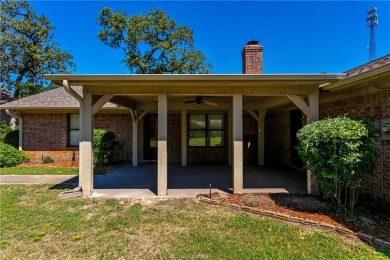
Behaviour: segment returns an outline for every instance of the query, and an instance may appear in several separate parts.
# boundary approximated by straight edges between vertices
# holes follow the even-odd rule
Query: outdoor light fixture
[[[390,133],[390,123],[385,124],[384,126],[382,126],[381,130],[386,133]]]

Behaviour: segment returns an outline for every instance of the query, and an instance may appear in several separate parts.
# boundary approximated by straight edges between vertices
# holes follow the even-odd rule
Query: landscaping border
[[[246,206],[238,206],[240,205],[226,203],[200,196],[198,197],[201,202],[213,205],[229,207],[229,208],[242,211],[271,218],[289,222],[292,223],[319,228],[323,230],[332,231],[346,237],[355,236],[364,241],[379,246],[390,249],[390,242],[373,236],[362,232],[354,232],[349,229],[345,228],[337,227],[331,224],[301,218],[297,217],[293,217],[288,215],[276,212],[254,208]]]

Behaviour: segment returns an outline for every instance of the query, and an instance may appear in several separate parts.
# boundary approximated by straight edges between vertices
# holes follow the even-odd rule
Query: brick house
[[[369,177],[364,191],[370,198],[390,200],[390,133],[380,130],[390,122],[390,55],[386,56],[343,73],[335,74],[262,74],[262,47],[255,41],[251,41],[244,48],[242,52],[243,74],[235,75],[46,75],[47,79],[64,87],[1,105],[1,109],[11,110],[22,118],[22,130],[21,147],[37,160],[44,154],[49,154],[56,160],[80,160],[80,182],[84,195],[89,195],[93,192],[91,134],[93,128],[103,128],[113,131],[122,145],[124,159],[131,161],[135,167],[143,160],[157,161],[158,195],[167,195],[167,162],[175,162],[185,166],[190,163],[209,162],[218,162],[232,165],[233,191],[238,193],[242,192],[243,165],[252,163],[262,165],[284,165],[302,169],[302,164],[294,148],[296,144],[296,132],[305,124],[322,118],[346,114],[354,118],[368,118],[374,121],[381,135],[375,174]],[[313,185],[308,172],[307,185],[309,194]]]

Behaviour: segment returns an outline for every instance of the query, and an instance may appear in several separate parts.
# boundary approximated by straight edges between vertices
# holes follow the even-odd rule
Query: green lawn
[[[386,259],[387,252],[380,252],[366,245],[354,245],[339,237],[262,218],[219,207],[202,204],[193,200],[154,200],[142,205],[133,200],[111,200],[78,198],[63,200],[56,198],[61,190],[50,189],[48,185],[2,185],[1,189],[0,244],[0,259],[41,259],[45,258],[118,259],[237,259]]]
[[[77,169],[79,168],[56,167],[44,166],[16,166],[18,167],[0,168],[0,174],[3,175],[77,175],[79,170]],[[99,169],[95,169],[94,172],[95,175],[99,175],[107,173],[103,170]]]

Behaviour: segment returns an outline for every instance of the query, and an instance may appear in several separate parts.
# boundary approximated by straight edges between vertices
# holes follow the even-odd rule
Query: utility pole
[[[370,8],[368,9],[366,21],[367,21],[368,25],[370,28],[370,36],[369,55],[369,61],[376,59],[376,52],[375,33],[375,26],[378,25],[378,20],[377,7],[373,7],[375,8]]]

